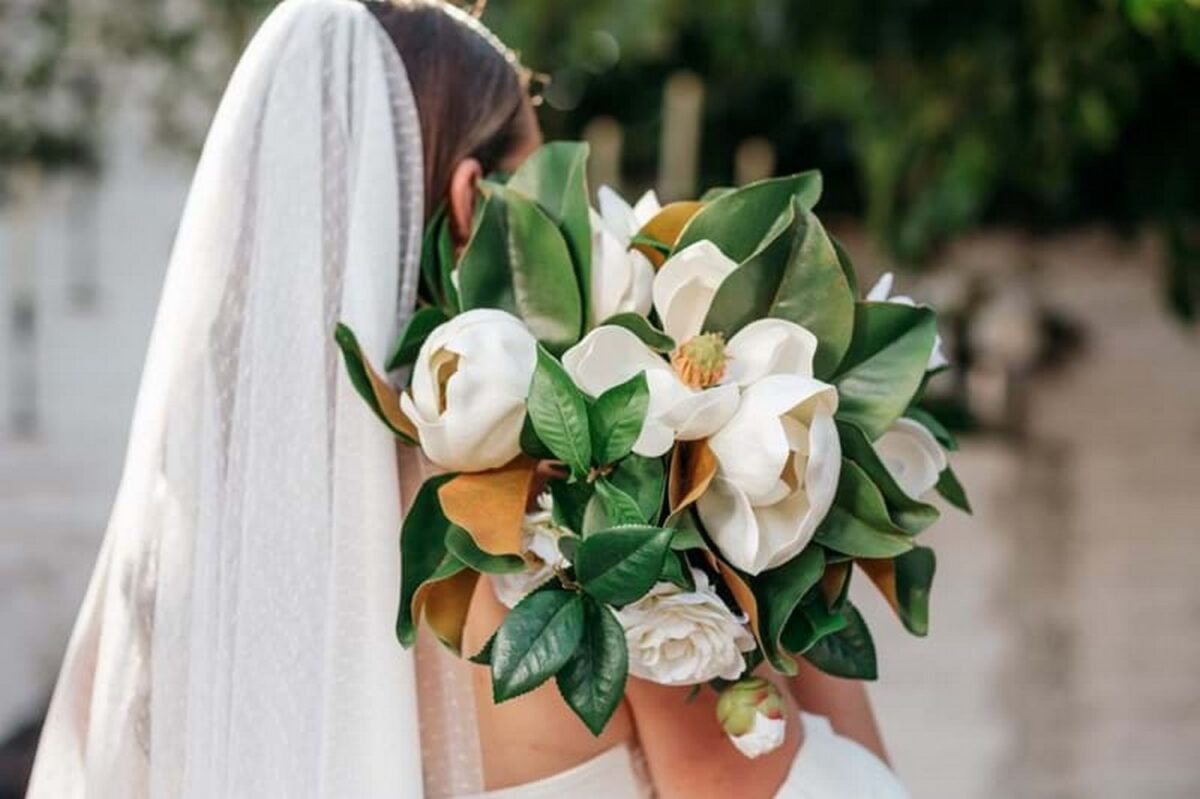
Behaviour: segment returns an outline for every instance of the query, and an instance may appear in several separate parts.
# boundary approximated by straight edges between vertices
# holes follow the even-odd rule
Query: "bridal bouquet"
[[[422,618],[445,644],[459,653],[470,598],[482,573],[511,612],[474,661],[490,665],[495,701],[515,698],[553,678],[564,699],[594,734],[602,730],[622,699],[628,674],[667,685],[713,685],[722,692],[717,713],[736,746],[752,757],[783,740],[782,706],[770,683],[750,675],[761,666],[794,675],[799,656],[832,675],[874,679],[877,661],[868,628],[846,595],[855,567],[881,590],[909,632],[924,635],[935,556],[917,538],[940,514],[926,499],[933,490],[965,510],[967,498],[946,461],[954,439],[920,404],[928,376],[943,367],[934,312],[903,297],[888,297],[890,277],[862,298],[850,260],[813,213],[823,186],[816,171],[708,192],[701,200],[660,206],[651,193],[631,207],[608,188],[599,190],[599,213],[590,207],[585,179],[586,145],[559,141],[542,147],[513,176],[483,182],[471,238],[456,254],[444,212],[430,221],[422,253],[422,304],[403,331],[387,371],[408,370],[408,387],[400,394],[364,358],[351,330],[336,331],[352,382],[384,424],[445,472],[426,481],[413,501],[401,535],[400,642],[411,646]]]

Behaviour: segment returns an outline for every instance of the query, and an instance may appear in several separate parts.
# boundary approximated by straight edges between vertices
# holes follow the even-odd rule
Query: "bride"
[[[488,673],[421,640],[414,655],[400,648],[391,634],[399,580],[396,540],[409,487],[419,484],[428,465],[398,453],[340,370],[331,331],[340,319],[354,327],[370,357],[379,363],[415,304],[424,221],[444,202],[459,243],[469,234],[478,178],[513,168],[542,141],[518,60],[472,16],[434,0],[359,3],[354,0],[284,0],[259,31],[232,78],[207,140],[174,249],[141,386],[122,485],[47,719],[29,793],[34,799],[81,797],[575,797],[893,797],[905,794],[884,764],[881,744],[862,688],[806,669],[786,687],[792,711],[785,745],[750,764],[712,721],[716,696],[632,681],[625,702],[601,737],[593,738],[550,687],[497,707],[491,703]],[[466,647],[477,651],[505,611],[483,580],[474,599]]]

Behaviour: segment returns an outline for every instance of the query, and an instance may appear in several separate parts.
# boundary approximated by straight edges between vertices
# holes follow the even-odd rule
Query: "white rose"
[[[628,240],[623,241],[611,232],[599,215],[592,213],[592,254],[590,288],[590,319],[593,327],[617,314],[631,312],[646,316],[651,309],[651,288],[654,278],[654,267],[642,252],[628,248]]]
[[[919,499],[936,485],[942,472],[948,465],[945,453],[931,433],[922,425],[910,419],[900,418],[873,444],[876,452],[897,484],[905,494],[914,499]]]
[[[917,305],[914,299],[905,295],[890,296],[894,281],[894,276],[893,272],[886,272],[877,282],[866,295],[866,301],[887,302],[913,307]],[[927,370],[938,369],[949,365],[949,361],[944,354],[942,347],[942,339],[940,335],[936,335],[933,347],[930,354],[927,365]]]
[[[480,471],[504,465],[520,453],[519,438],[525,414],[526,399],[536,363],[536,340],[519,319],[498,309],[476,309],[460,314],[432,331],[422,346],[414,368],[410,390],[401,396],[401,408],[418,429],[422,450],[431,461],[445,469],[457,471]]]
[[[662,685],[687,685],[703,683],[718,678],[733,680],[741,676],[746,665],[743,653],[754,649],[755,640],[743,623],[730,611],[710,585],[707,576],[694,569],[695,591],[686,591],[670,583],[658,583],[647,595],[616,612],[625,630],[629,654],[630,674]]]
[[[748,758],[754,759],[777,749],[784,741],[786,734],[786,721],[783,717],[771,718],[761,713],[755,713],[751,729],[746,734],[729,736],[730,740],[737,749]]]
[[[656,457],[665,453],[676,440],[696,440],[710,437],[734,414],[741,388],[772,374],[811,376],[816,337],[799,325],[780,319],[760,319],[744,327],[726,343],[717,336],[699,335],[718,285],[737,265],[706,240],[687,247],[667,261],[653,280],[654,303],[667,331],[679,345],[670,364],[632,333],[616,326],[599,326],[563,355],[563,366],[580,388],[594,397],[645,370],[650,395],[646,421],[633,449],[639,456]]]
[[[841,448],[834,420],[838,402],[836,388],[812,378],[788,374],[768,375],[745,390],[735,416],[708,441],[719,465],[716,476],[696,507],[715,544],[731,564],[752,575],[785,563],[801,551],[811,538],[832,504],[840,472]]]
[[[557,569],[564,569],[570,567],[570,561],[561,554],[558,544],[560,539],[569,532],[555,523],[552,514],[552,499],[548,493],[539,497],[539,510],[525,515],[522,526],[523,539],[522,554],[528,566],[525,571],[491,576],[493,587],[498,599],[508,608],[513,608],[527,595],[550,579]]]

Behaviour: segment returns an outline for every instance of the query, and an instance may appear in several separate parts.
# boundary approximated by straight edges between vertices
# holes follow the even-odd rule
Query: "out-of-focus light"
[[[620,46],[618,41],[609,31],[602,29],[595,29],[590,35],[581,65],[588,71],[597,74],[601,73],[613,67],[620,60]]]
[[[553,108],[563,111],[570,111],[577,107],[581,101],[586,81],[586,75],[578,69],[570,67],[565,67],[554,72],[544,94],[545,101]]]

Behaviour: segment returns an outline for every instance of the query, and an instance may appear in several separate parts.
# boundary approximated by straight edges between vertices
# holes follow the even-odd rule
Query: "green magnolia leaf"
[[[470,534],[457,525],[450,524],[446,532],[445,544],[448,551],[467,566],[481,573],[506,574],[523,572],[527,568],[527,564],[521,557],[514,555],[493,555],[480,549]]]
[[[560,479],[551,479],[546,483],[553,499],[553,509],[552,513],[555,523],[577,534],[582,534],[585,529],[585,513],[594,494],[594,485],[582,480],[571,482]]]
[[[526,413],[520,434],[519,442],[522,453],[537,460],[548,460],[555,459],[556,455],[542,442],[533,426],[530,416]]]
[[[842,613],[848,623],[844,628],[819,640],[804,653],[805,658],[821,671],[834,676],[852,679],[875,680],[878,676],[874,643],[864,620],[852,604],[847,603]]]
[[[737,190],[737,187],[714,187],[707,190],[701,195],[700,200],[703,203],[709,203],[727,195]]]
[[[634,454],[630,454],[618,462],[615,468],[607,478],[612,485],[635,499],[641,512],[641,518],[654,525],[660,520],[666,484],[666,478],[663,458],[650,458]]]
[[[646,346],[660,353],[672,353],[676,347],[676,342],[672,338],[656,328],[644,317],[634,312],[627,312],[614,315],[603,322],[601,326],[615,326],[624,328],[635,334]]]
[[[641,433],[649,401],[649,393],[645,372],[640,372],[632,378],[604,392],[588,409],[589,424],[592,438],[592,456],[596,464],[603,466],[612,464],[628,455]]]
[[[491,650],[493,697],[496,703],[502,702],[533,690],[559,671],[570,659],[579,647],[584,631],[584,604],[582,594],[560,590],[545,590],[532,593],[515,606],[498,629]]]
[[[914,405],[906,409],[904,416],[926,427],[941,446],[950,451],[956,451],[958,447],[957,441],[953,434],[930,412],[918,406]]]
[[[878,439],[908,407],[923,378],[936,333],[934,312],[930,309],[883,302],[859,302],[855,316],[853,340],[834,381],[839,393],[838,418],[855,424],[863,430],[871,441]]]
[[[793,614],[782,634],[782,643],[788,652],[802,654],[812,648],[818,641],[847,627],[849,622],[843,613],[830,611],[819,591],[814,591],[805,600],[797,613]]]
[[[936,569],[936,558],[932,549],[926,547],[918,546],[911,551],[897,557],[893,563],[895,574],[896,598],[898,603],[897,612],[905,628],[911,633],[918,636],[924,636],[928,634],[930,592]]]
[[[607,478],[602,477],[594,482],[595,492],[592,502],[599,504],[603,520],[598,524],[603,527],[615,527],[625,525],[641,525],[646,523],[646,519],[643,515],[637,501],[626,493],[612,484]],[[585,522],[585,529],[600,529],[594,526],[597,522]]]
[[[672,583],[686,591],[695,591],[695,584],[690,567],[684,554],[673,547],[664,559],[663,568],[659,576],[659,580]]]
[[[675,253],[700,240],[710,240],[727,256],[737,262],[742,262],[758,249],[781,215],[787,211],[795,197],[805,210],[811,210],[820,198],[822,182],[820,172],[810,171],[785,177],[768,179],[747,185],[725,194],[709,203],[695,215],[683,229],[674,249]]]
[[[582,299],[577,281],[562,279],[565,272],[573,270],[570,252],[558,227],[532,200],[500,184],[484,181],[482,203],[472,235],[463,252],[458,267],[460,297],[463,309],[498,308],[514,314],[523,320],[537,339],[553,353],[560,354],[579,339],[583,323]]]
[[[508,188],[522,193],[535,200],[540,207],[558,226],[570,252],[584,307],[589,307],[588,296],[591,284],[591,229],[586,172],[589,145],[585,142],[557,141],[545,144],[526,159],[508,181]]]
[[[859,286],[856,272],[851,259],[841,243],[836,237],[830,235],[830,239],[837,254],[838,260],[847,282],[850,287],[853,297],[857,300],[859,296]]]
[[[422,345],[431,332],[450,319],[440,307],[429,306],[417,310],[407,324],[399,339],[394,353],[387,366],[389,372],[415,363]]]
[[[578,649],[557,674],[556,683],[563,698],[594,735],[600,735],[623,699],[628,672],[628,654],[623,627],[611,610],[589,597],[585,597],[583,604],[584,616],[584,630]]]
[[[820,547],[809,545],[797,556],[780,567],[763,572],[753,583],[754,593],[757,599],[764,654],[773,667],[784,674],[793,675],[797,673],[796,663],[784,648],[781,641],[784,631],[803,598],[820,580],[825,568],[824,552]]]
[[[528,401],[528,415],[539,440],[577,475],[586,475],[591,465],[592,447],[585,399],[558,361],[539,345],[537,365],[532,379]]]
[[[891,520],[882,494],[879,489],[856,463],[844,458],[834,502],[829,512],[817,530],[814,539],[824,546],[849,556],[869,558],[889,558],[909,550],[914,546],[911,537]]]
[[[841,443],[843,456],[853,461],[862,469],[883,495],[893,522],[904,531],[914,535],[924,530],[940,517],[937,507],[909,497],[900,487],[861,429],[849,422],[839,421],[837,426]]]
[[[454,246],[449,227],[446,204],[442,202],[427,223],[422,241],[421,262],[421,274],[427,296],[448,315],[458,311],[458,301],[457,292],[450,277],[456,266]]]
[[[495,633],[485,642],[485,644],[478,653],[467,658],[471,662],[480,665],[484,665],[491,666],[492,652],[495,640]]]
[[[704,324],[704,330],[722,332],[729,338],[749,322],[766,317],[786,319],[806,328],[818,338],[818,347],[814,360],[814,374],[823,379],[832,374],[849,347],[854,329],[855,295],[844,271],[834,244],[815,215],[796,198],[784,211],[783,224],[776,235],[723,280],[714,297]]]
[[[416,445],[415,430],[401,412],[397,394],[387,382],[371,368],[353,331],[344,324],[338,324],[335,331],[335,341],[342,353],[347,373],[356,391],[376,416],[396,436],[410,445]]]
[[[579,547],[575,564],[577,578],[586,592],[601,602],[614,605],[623,605],[641,598],[653,586],[661,572],[674,530],[647,526],[631,526],[594,533],[583,540]]]
[[[967,496],[965,490],[949,466],[941,474],[935,488],[942,497],[952,505],[969,514],[974,513]]]
[[[400,539],[401,563],[401,596],[396,628],[397,637],[403,646],[411,646],[416,640],[416,621],[412,612],[413,599],[418,589],[440,571],[442,577],[451,575],[444,570],[452,567],[458,559],[451,557],[449,564],[443,564],[447,559],[446,536],[451,524],[443,514],[437,492],[441,486],[458,475],[452,473],[434,477],[426,481],[419,489],[412,506],[405,517]]]

